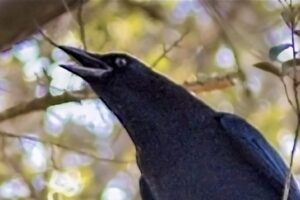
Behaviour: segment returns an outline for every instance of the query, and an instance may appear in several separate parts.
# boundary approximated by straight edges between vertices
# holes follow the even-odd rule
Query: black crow
[[[174,83],[165,77],[153,71],[139,60],[127,54],[119,53],[96,54],[87,52],[73,47],[61,46],[58,47],[77,60],[78,64],[60,66],[83,78],[91,87],[98,96],[117,117],[126,129],[136,148],[137,163],[141,172],[140,186],[141,190],[141,195],[144,200],[280,200],[283,194],[286,175],[289,170],[281,158],[258,131],[243,119],[233,114],[217,112],[180,86]],[[294,179],[292,177],[289,200],[300,200],[300,192]]]

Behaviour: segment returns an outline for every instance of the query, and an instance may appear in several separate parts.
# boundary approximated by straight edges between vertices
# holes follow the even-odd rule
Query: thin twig
[[[5,160],[6,159],[6,155],[5,151],[6,147],[6,141],[4,136],[1,136],[1,148],[0,146],[1,150],[1,159]]]
[[[38,30],[38,31],[42,36],[45,40],[55,47],[56,47],[60,46],[57,44],[45,34],[41,28],[37,23],[36,21],[36,26]]]
[[[286,4],[285,6],[284,2],[281,1],[283,0],[278,0],[281,5],[284,9],[287,9]]]
[[[0,135],[6,137],[15,138],[19,140],[24,139],[32,141],[37,142],[44,144],[55,146],[60,148],[66,150],[78,153],[92,158],[99,161],[104,162],[108,162],[118,164],[127,164],[132,162],[134,161],[128,161],[118,160],[106,158],[98,157],[97,155],[78,149],[76,149],[67,145],[63,144],[60,143],[55,141],[49,140],[44,139],[30,136],[14,134],[15,133],[10,133],[2,131],[0,131]]]
[[[55,152],[55,146],[53,145],[49,146],[51,147],[51,151],[50,158],[53,169],[54,169],[58,170],[59,168],[57,164],[56,165]]]
[[[152,63],[151,68],[155,68],[157,64],[159,64],[160,61],[167,56],[168,53],[174,48],[179,45],[179,44],[185,37],[190,31],[190,29],[188,29],[176,40],[167,48],[163,48],[163,53]]]
[[[295,135],[291,152],[291,156],[289,166],[289,170],[286,179],[282,200],[288,200],[290,187],[292,174],[292,170],[293,166],[295,153],[299,136],[300,124],[300,104],[299,100],[297,86],[298,88],[298,79],[296,65],[296,57],[297,53],[295,45],[295,38],[294,31],[295,33],[296,24],[295,17],[291,15],[291,24],[290,28],[291,32],[292,47],[293,55],[293,70],[294,74],[293,81],[293,90],[295,102],[295,106],[296,110],[295,109],[297,120],[297,124],[295,130]],[[289,8],[291,13],[293,13],[293,7],[292,0],[290,0],[290,3]],[[290,100],[289,102],[293,108],[293,105]]]
[[[220,28],[221,29],[219,29],[221,33],[225,43],[229,46],[233,53],[234,58],[236,65],[237,71],[240,75],[240,79],[245,82],[246,76],[242,69],[242,65],[239,58],[237,49],[233,43],[226,29],[222,20],[221,14],[217,11],[219,10],[214,10],[214,12],[213,12],[208,8],[210,4],[205,1],[203,2],[206,3],[206,6],[204,6],[205,10],[209,13],[213,20],[217,23]]]
[[[70,15],[72,23],[73,22],[76,26],[77,24],[77,23],[75,19],[69,6],[65,0],[62,0],[62,2],[64,6],[64,8],[65,8],[67,13]]]
[[[287,84],[285,82],[283,78],[285,77],[280,77],[280,79],[284,87],[285,94],[287,98],[288,102],[296,114],[297,112],[297,110],[294,104],[293,103],[291,98],[288,92]]]
[[[81,41],[83,45],[83,49],[86,50],[87,50],[87,47],[85,34],[85,30],[82,13],[83,9],[83,6],[84,0],[80,0],[80,4],[78,8],[77,17],[79,27],[80,31],[80,35]]]

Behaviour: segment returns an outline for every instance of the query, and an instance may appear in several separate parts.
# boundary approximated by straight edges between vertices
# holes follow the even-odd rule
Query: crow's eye
[[[127,60],[124,58],[116,58],[115,63],[118,67],[123,67],[127,65]]]

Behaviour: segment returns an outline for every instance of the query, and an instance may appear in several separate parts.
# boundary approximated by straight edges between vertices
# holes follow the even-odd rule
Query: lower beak
[[[59,66],[83,78],[97,77],[99,78],[103,76],[103,75],[108,73],[112,71],[110,70],[104,69],[100,69],[90,68],[74,64],[72,64],[66,65],[62,64]]]
[[[101,76],[106,73],[112,71],[112,68],[105,63],[106,62],[101,61],[100,56],[96,58],[95,54],[93,54],[77,48],[65,46],[58,46],[59,50],[60,49],[72,57],[79,62],[79,64],[61,65],[60,66],[65,69],[83,78],[87,77],[96,76]]]

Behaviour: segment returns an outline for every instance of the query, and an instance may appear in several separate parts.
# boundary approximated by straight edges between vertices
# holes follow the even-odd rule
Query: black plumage
[[[148,68],[139,60],[129,55],[120,53],[96,54],[86,52],[76,48],[61,46],[59,47],[78,61],[79,65],[60,65],[64,68],[80,76],[87,81],[98,96],[118,118],[128,132],[136,148],[137,160],[141,175],[140,186],[143,200],[261,200],[279,200],[282,196],[286,174],[288,170],[285,164],[276,152],[267,142],[260,133],[243,119],[231,114],[216,112],[200,100],[193,96],[183,88]],[[300,200],[300,193],[294,179],[292,179],[289,200]]]

